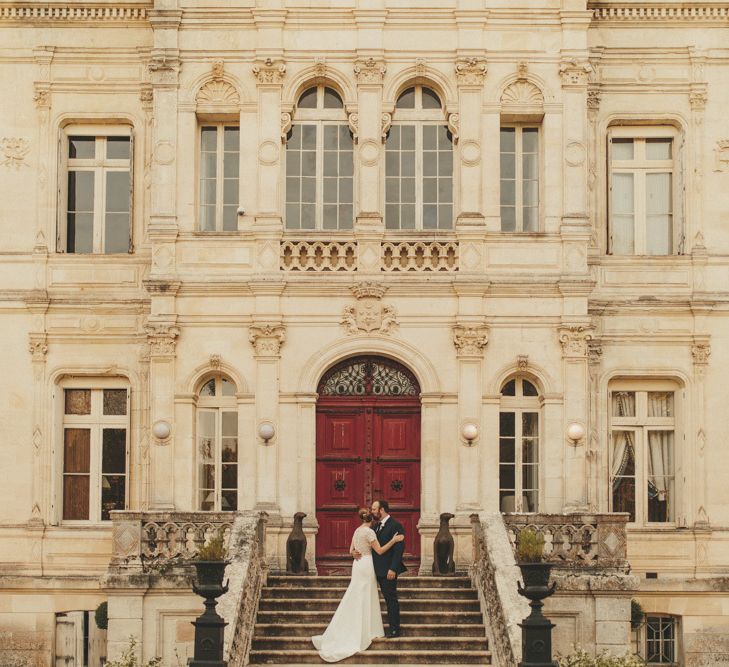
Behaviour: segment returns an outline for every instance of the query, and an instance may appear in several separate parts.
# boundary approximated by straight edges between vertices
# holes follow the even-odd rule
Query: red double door
[[[317,406],[316,449],[316,509],[319,528],[316,544],[317,567],[320,574],[348,573],[352,565],[349,550],[352,533],[361,524],[356,511],[361,507],[370,507],[373,500],[384,498],[389,502],[391,514],[404,525],[405,533],[405,563],[411,571],[417,571],[421,552],[417,528],[420,512],[420,404],[417,398],[378,396],[321,397]]]

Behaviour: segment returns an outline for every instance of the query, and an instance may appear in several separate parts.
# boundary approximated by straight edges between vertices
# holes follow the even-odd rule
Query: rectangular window
[[[540,185],[539,180],[539,131],[537,127],[502,127],[500,133],[500,176],[501,230],[505,232],[535,232],[539,230]]]
[[[675,391],[650,391],[612,390],[611,395],[611,510],[617,512],[629,512],[631,522],[664,523],[675,521]]]
[[[200,172],[199,195],[199,226],[201,231],[236,231],[239,190],[239,161],[240,131],[238,126],[221,124],[202,126],[200,134]]]
[[[670,128],[621,128],[611,128],[609,140],[610,189],[608,206],[610,213],[610,252],[615,255],[670,255],[680,251],[681,238],[676,219],[678,194],[676,158],[676,133]]]
[[[648,665],[676,665],[678,660],[677,653],[677,619],[669,616],[656,616],[646,615],[645,632],[646,645],[645,656]]]
[[[127,501],[129,410],[127,388],[63,388],[63,446],[62,519],[69,521],[108,521],[112,510],[125,509]]]
[[[198,409],[198,428],[197,437],[198,441],[199,473],[198,485],[199,501],[199,509],[203,511],[233,511],[237,509],[238,481],[238,411],[212,408],[210,409]]]
[[[386,140],[385,220],[386,228],[396,230],[438,230],[453,229],[453,143],[447,126],[431,123],[412,124],[396,124],[391,127]]]
[[[85,254],[90,253],[126,253],[131,251],[132,180],[131,176],[132,154],[132,139],[129,129],[119,128],[120,135],[89,134],[91,128],[69,128],[64,137],[64,149],[66,173],[65,187],[61,188],[64,221],[59,225],[58,246],[61,252]]]

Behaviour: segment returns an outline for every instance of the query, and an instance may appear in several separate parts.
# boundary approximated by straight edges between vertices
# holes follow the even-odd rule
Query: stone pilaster
[[[690,510],[693,515],[694,527],[698,529],[707,529],[711,526],[708,514],[706,449],[707,443],[706,406],[705,396],[706,390],[706,377],[711,349],[708,336],[696,336],[691,351],[693,361],[694,379],[693,408],[695,434],[693,463],[694,473],[692,506]]]

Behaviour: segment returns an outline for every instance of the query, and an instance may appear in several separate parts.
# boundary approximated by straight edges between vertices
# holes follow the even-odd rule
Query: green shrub
[[[211,538],[207,544],[200,548],[195,557],[197,560],[218,561],[225,560],[227,550],[224,544],[224,535],[222,529],[215,537]]]
[[[108,626],[108,604],[106,601],[99,604],[96,609],[94,613],[95,621],[97,628],[103,630],[107,630]]]
[[[631,601],[631,628],[635,630],[639,628],[643,621],[645,615],[641,605],[637,600],[633,599]]]
[[[160,657],[156,657],[146,662],[138,662],[136,654],[137,641],[134,636],[130,636],[129,640],[129,644],[123,653],[121,658],[116,661],[108,661],[104,663],[104,667],[160,667],[162,663],[162,659]]]
[[[537,563],[543,561],[544,537],[531,529],[527,528],[520,531],[518,535],[516,549],[517,561],[524,563]]]
[[[573,647],[574,652],[567,656],[557,656],[557,660],[559,667],[644,667],[645,663],[642,659],[635,655],[627,653],[620,656],[613,655],[604,650],[596,655],[591,654],[579,647]]]

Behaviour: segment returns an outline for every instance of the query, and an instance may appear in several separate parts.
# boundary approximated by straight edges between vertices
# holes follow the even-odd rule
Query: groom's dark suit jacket
[[[405,572],[407,568],[403,565],[402,560],[404,549],[404,542],[398,542],[389,550],[385,554],[380,555],[373,551],[372,554],[375,573],[377,577],[386,577],[388,570],[392,570],[398,574]],[[404,534],[404,529],[402,525],[390,515],[382,528],[376,531],[378,541],[381,546],[387,544],[395,534]]]

